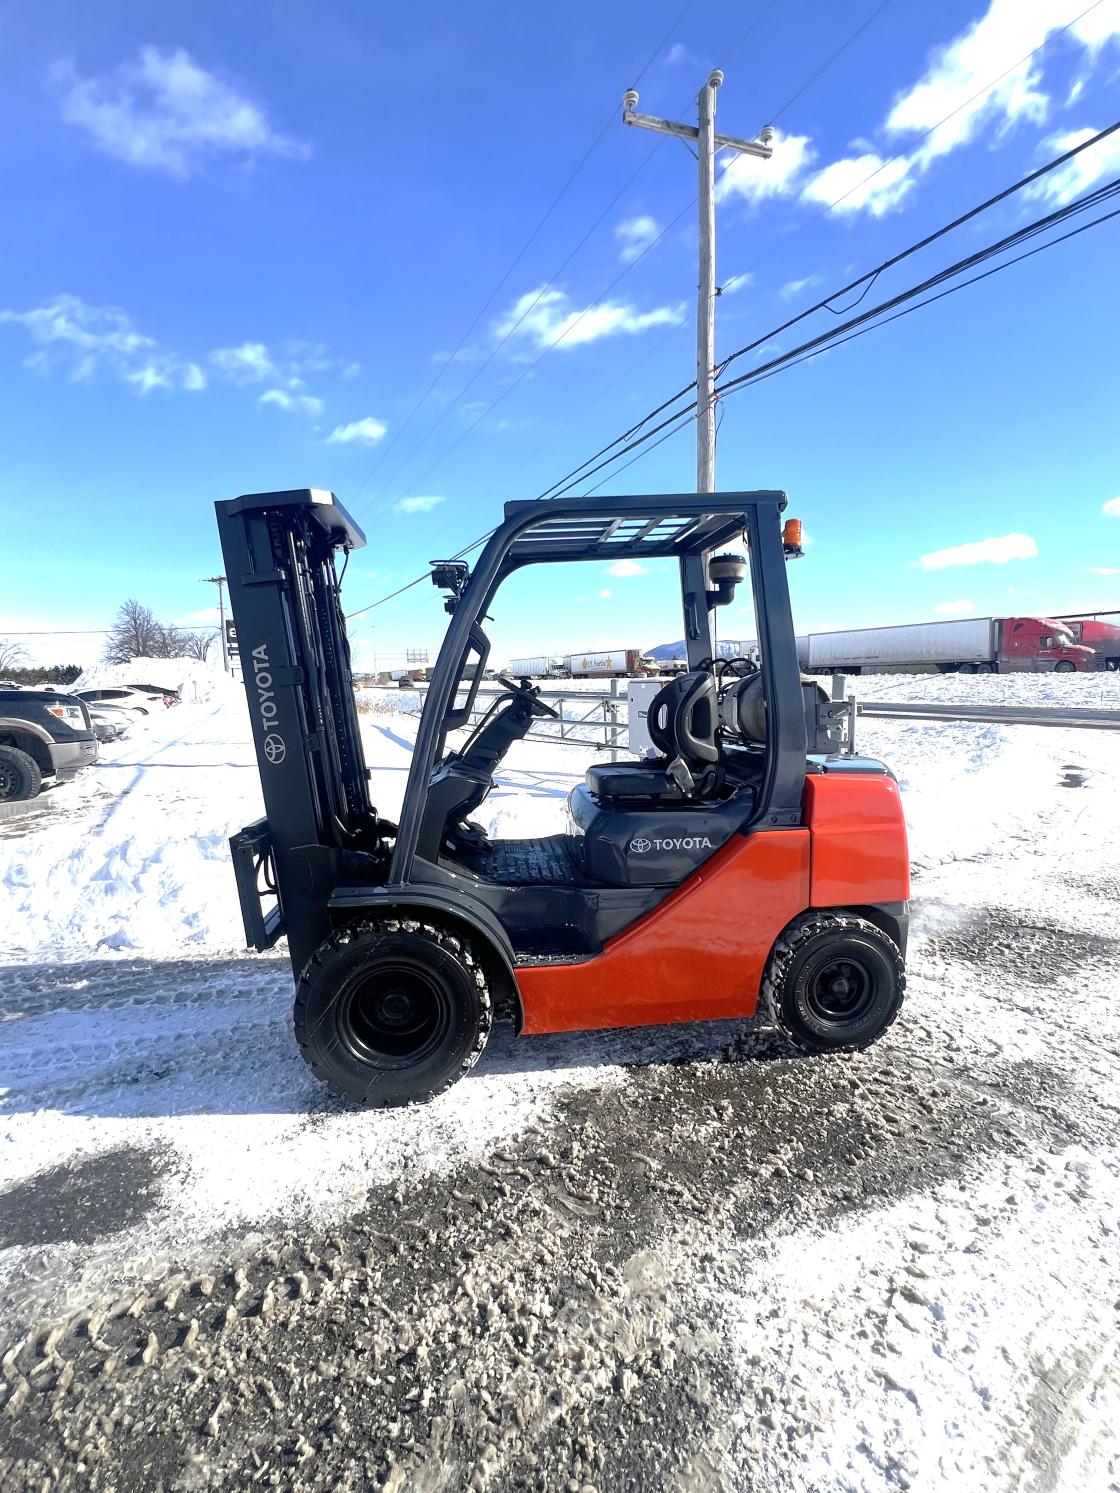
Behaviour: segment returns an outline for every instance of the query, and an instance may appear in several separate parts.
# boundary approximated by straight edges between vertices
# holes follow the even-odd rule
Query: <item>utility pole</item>
[[[639,93],[629,89],[623,99],[623,122],[629,125],[679,137],[687,143],[695,141],[698,166],[699,256],[696,353],[697,426],[696,492],[700,493],[715,491],[715,303],[716,299],[715,206],[715,156],[723,148],[763,159],[771,158],[773,129],[766,125],[757,140],[748,141],[715,133],[716,91],[725,80],[721,70],[713,70],[698,96],[698,126],[691,126],[635,112]]]
[[[224,587],[226,580],[225,575],[218,575],[207,578],[201,578],[204,583],[212,583],[218,585],[220,622],[219,638],[223,667],[227,673],[231,672],[228,655],[225,631],[224,598]]]

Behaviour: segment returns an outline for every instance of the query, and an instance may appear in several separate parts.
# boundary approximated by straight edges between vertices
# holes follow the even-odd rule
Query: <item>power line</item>
[[[872,283],[883,271],[973,218],[978,214],[1027,186],[1120,129],[1120,120],[1072,150],[1064,153],[946,225],[942,228],[831,294],[823,301],[772,329],[730,354],[720,365],[721,375],[734,361],[760,346],[830,302],[867,280]],[[1064,217],[1093,203],[1098,194],[1094,193],[1034,224],[1019,230],[995,246],[971,256],[908,292],[903,292],[903,298],[920,293],[947,276],[958,273],[983,257],[1000,252],[1021,239],[1043,230]],[[695,398],[684,408],[677,411],[630,442],[623,437],[610,444],[621,448],[612,455],[587,470],[588,464],[584,462],[582,480],[589,478],[660,433],[678,420],[686,423],[695,407]],[[899,298],[894,298],[864,313],[854,320],[843,323],[803,346],[810,349],[820,347],[852,326],[871,319],[898,303]],[[666,401],[638,424],[643,424],[691,391],[694,384]],[[567,488],[558,483],[548,492],[560,497]],[[777,369],[786,355],[762,366]],[[735,388],[740,380],[734,380],[719,387],[726,389]],[[802,350],[796,348],[790,358]]]
[[[871,322],[887,311],[914,299],[933,287],[1087,209],[1120,193],[1120,177],[1112,182],[976,252],[879,305],[745,374],[717,386],[717,395],[722,395],[804,361],[827,348],[853,339],[848,333]],[[669,416],[584,474],[583,481],[611,465],[629,452],[644,446],[663,431],[674,434],[688,423],[695,406],[694,399],[688,407]],[[1009,260],[975,279],[983,279],[1046,248],[1053,247],[1089,227],[1096,226],[1117,214],[1110,213],[1017,258]],[[918,304],[926,305],[975,281],[970,280]],[[875,323],[883,325],[897,317],[891,317]],[[736,357],[750,349],[744,348],[731,356]],[[769,340],[771,333],[759,341]]]
[[[892,0],[882,0],[877,7],[847,38],[809,78],[778,109],[767,117],[767,122],[774,125],[788,110],[839,58],[892,2]]]
[[[494,409],[534,373],[546,356],[572,333],[606,298],[626,274],[659,245],[695,205],[694,196],[639,254],[635,256],[588,307],[563,327],[560,333],[521,374],[466,427],[413,482],[418,487],[492,414]],[[565,261],[551,277],[460,392],[459,396],[421,440],[385,486],[390,486],[411,458],[440,426],[522,324],[576,253],[588,240],[635,178],[649,163],[663,142],[663,138],[644,159],[638,169],[599,217]],[[782,107],[781,113],[808,89],[857,38],[891,1],[884,0],[878,9],[865,19]],[[779,1],[771,0],[724,56],[724,66]],[[720,169],[720,182],[737,158],[732,156]],[[684,316],[679,326],[687,325],[692,316]]]
[[[389,451],[423,405],[511,276],[615,121],[616,111],[612,108],[610,115],[526,242],[486,300],[472,322],[376,463],[354,494],[355,499],[386,458]],[[452,401],[381,488],[391,487],[403,469],[454,410],[539,303],[546,292],[596,230],[656,154],[656,147],[641,162],[564,260],[508,329],[501,340]],[[669,37],[697,1],[687,0],[636,76],[635,85],[644,76]]]
[[[826,216],[888,168],[912,153],[946,123],[979,98],[993,89],[1011,73],[1035,56],[1102,4],[1105,0],[1094,0],[1091,4],[1060,28],[1049,34],[1038,45],[968,97],[920,135],[912,145],[887,159],[831,202],[822,206],[822,216]],[[759,256],[744,270],[727,282],[724,289],[753,270],[780,247],[785,248],[791,239],[808,225],[803,221],[797,224],[782,240],[780,245],[776,244]]]
[[[1079,153],[1081,149],[1087,148],[1105,136],[1112,133],[1120,125],[1113,125],[1107,130],[1078,147],[1038,170],[996,197],[968,214],[964,215],[958,220],[922,241],[920,245],[913,246],[876,269],[868,272],[857,280],[849,283],[849,285],[831,293],[827,300],[820,302],[782,324],[779,328],[769,332],[746,347],[738,350],[720,364],[721,371],[727,367],[734,359],[759,346],[766,341],[818,310],[823,309],[834,310],[828,303],[835,300],[840,296],[866,282],[864,292],[859,299],[862,300],[880,273],[886,268],[913,253],[920,247],[925,247],[936,238],[941,236],[980,211],[991,205],[1005,196],[1020,189],[1031,181],[1043,175],[1049,170],[1053,170],[1059,164]],[[1043,49],[1057,36],[1062,34],[1084,17],[1097,8],[1104,0],[1094,0],[1094,3],[1088,6],[1064,26],[1049,35],[1037,47],[1014,63],[967,98],[922,134],[917,141],[917,146],[922,143],[964,108],[993,88],[1009,74]],[[561,495],[556,489],[564,490],[566,486],[570,486],[572,480],[582,472],[584,478],[594,474],[612,461],[634,449],[638,445],[642,444],[643,440],[627,444],[628,431],[623,436],[617,437],[599,452],[576,468],[564,478],[547,489],[542,497],[550,494]],[[835,51],[825,64],[813,75],[809,82],[815,81],[843,52],[846,48],[881,12],[886,6],[882,5],[857,28],[843,45]],[[858,190],[877,175],[889,165],[901,158],[901,154],[882,163],[879,167],[831,203],[826,205],[824,210],[826,214],[834,210],[854,192]],[[429,466],[419,480],[423,481],[447,455],[451,453],[491,411],[494,406],[492,404],[489,409],[482,415],[447,448],[435,462]],[[532,366],[517,379],[494,403],[498,403],[516,388],[538,365],[556,343],[554,341],[541,355]],[[690,209],[693,204],[690,202],[650,245],[643,252],[638,258],[644,257],[665,235]],[[663,409],[690,392],[695,386],[695,382],[685,386],[669,400],[664,402],[658,409]],[[593,465],[598,455],[603,455],[616,446],[621,447],[609,461],[601,463],[597,466]],[[737,47],[762,19],[773,5],[768,5],[747,30],[736,45]],[[675,419],[679,417],[675,415],[646,433],[646,438],[656,435]],[[805,84],[782,108],[783,112],[795,98],[803,94],[808,84]],[[598,299],[602,300],[618,282],[621,275],[615,278],[607,289]],[[689,407],[679,413],[682,419],[688,418],[695,402],[693,400]],[[636,429],[653,417],[652,412],[631,429]],[[557,342],[563,339],[573,328],[568,326]],[[599,303],[598,300],[581,315],[585,315]],[[739,275],[732,278],[728,285],[743,276]],[[800,231],[804,224],[797,226],[794,232]],[[363,612],[372,608],[362,608]],[[371,607],[380,604],[376,601]],[[670,332],[664,340],[666,340],[672,333]],[[761,258],[754,263],[762,262]],[[591,471],[586,470],[590,465]],[[627,466],[633,464],[628,461]],[[841,329],[835,328],[838,333]],[[688,324],[683,321],[681,325]],[[726,173],[727,166],[723,169]],[[475,546],[471,545],[468,550]],[[914,145],[911,149],[917,148]],[[772,0],[772,4],[777,2]],[[674,331],[679,329],[674,327]]]
[[[662,241],[691,209],[695,202],[694,197],[614,278],[595,300],[564,325],[558,335],[543,349],[538,357],[469,424],[411,484],[419,488],[442,462],[467,439],[480,424],[533,373],[547,355],[568,338],[587,317],[599,306],[626,275]],[[594,233],[640,173],[650,162],[664,143],[662,137],[557,269],[548,279],[452,402],[381,489],[390,488],[411,459],[444,422],[509,340],[526,320],[569,263]],[[758,17],[746,28],[723,59],[726,64],[779,0],[769,0]],[[668,35],[690,7],[686,6]],[[390,504],[380,511],[388,511]]]

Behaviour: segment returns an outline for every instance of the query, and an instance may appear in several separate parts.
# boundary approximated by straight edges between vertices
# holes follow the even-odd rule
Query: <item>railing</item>
[[[627,750],[628,730],[626,680],[610,680],[610,691],[581,691],[541,688],[539,697],[559,710],[559,720],[539,717],[533,724],[533,739],[539,742],[601,748],[608,753],[611,761],[617,761],[620,753]],[[459,730],[469,730],[481,720],[497,696],[504,692],[500,685],[482,684],[479,688],[468,722]],[[427,691],[427,683],[416,683],[416,691],[422,695]]]
[[[856,713],[869,719],[976,723],[1120,731],[1120,710],[1074,706],[988,705],[908,702],[855,701]],[[539,719],[533,725],[533,738],[560,744],[598,747],[608,752],[612,761],[628,750],[627,680],[610,680],[610,690],[576,691],[541,687],[541,698],[559,708],[560,720]],[[486,683],[480,687],[466,730],[478,722],[502,687]],[[834,699],[854,699],[846,693],[846,680],[838,676],[832,682]],[[847,752],[855,749],[854,720],[850,720]],[[416,692],[424,694],[427,684],[417,684]]]

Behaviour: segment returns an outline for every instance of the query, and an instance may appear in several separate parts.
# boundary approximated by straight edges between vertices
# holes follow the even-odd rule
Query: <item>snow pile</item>
[[[56,811],[35,822],[34,832],[0,838],[0,947],[10,954],[39,959],[46,953],[68,957],[143,948],[161,957],[177,951],[242,948],[243,937],[227,836],[263,812],[244,699],[217,704],[185,704],[149,717],[144,731],[101,749],[98,762],[49,798]]]
[[[151,658],[139,657],[120,664],[98,664],[85,669],[71,688],[75,690],[110,688],[133,684],[153,685],[178,690],[184,702],[200,703],[216,699],[232,699],[243,693],[243,686],[224,671],[219,663],[186,658]]]

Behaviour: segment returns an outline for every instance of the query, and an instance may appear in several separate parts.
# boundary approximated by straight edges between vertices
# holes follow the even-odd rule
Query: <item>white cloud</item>
[[[414,496],[401,499],[394,506],[394,512],[404,515],[428,512],[445,501],[444,496]]]
[[[636,561],[628,558],[623,558],[611,565],[608,569],[608,574],[615,577],[624,578],[640,576],[646,573],[646,568]]]
[[[1102,514],[1109,516],[1113,516],[1120,517],[1120,495],[1105,502],[1102,506]]]
[[[630,263],[639,258],[661,234],[661,227],[655,218],[647,214],[643,214],[619,223],[614,230],[614,237],[621,244],[620,259],[622,263]]]
[[[866,209],[873,217],[881,217],[902,203],[914,185],[911,175],[913,161],[906,157],[884,161],[875,151],[860,156],[837,160],[811,178],[802,191],[802,200],[818,202],[841,213],[854,213]]]
[[[237,347],[215,349],[209,357],[222,373],[239,383],[256,383],[277,376],[277,369],[270,356],[266,345],[262,343],[246,342]]]
[[[599,591],[598,595],[600,599],[610,599],[614,593],[608,588],[604,588]]]
[[[1006,71],[1008,63],[1037,49],[1053,30],[1069,21],[1084,6],[1056,0],[991,0],[987,13],[936,53],[921,79],[897,98],[885,122],[888,134],[903,136],[927,131],[951,114],[918,148],[915,158],[922,166],[972,140],[989,121],[1005,132],[1022,118],[1038,124],[1045,119],[1050,100],[1041,90],[1041,59],[1031,57]],[[991,89],[985,86],[1006,72]]]
[[[1087,567],[1087,572],[1094,575],[1107,577],[1120,575],[1120,567],[1096,566]]]
[[[844,214],[865,210],[877,218],[903,205],[920,175],[935,160],[972,141],[990,124],[1000,138],[1022,121],[1039,124],[1046,119],[1052,103],[1043,88],[1043,57],[1030,55],[1086,8],[1081,0],[991,0],[986,13],[948,43],[935,51],[921,79],[898,95],[884,122],[885,133],[896,142],[919,136],[912,154],[885,158],[864,141],[854,146],[863,153],[831,163],[810,180],[802,192],[803,200],[820,201]],[[1120,39],[1120,0],[1104,0],[1072,26],[1066,35],[1086,51],[1089,68],[1106,41]],[[1067,201],[1079,190],[1072,172],[1052,194],[1055,201]],[[1111,168],[1105,160],[1086,184]]]
[[[950,600],[937,603],[932,607],[935,612],[946,615],[965,615],[975,612],[976,608],[971,600],[960,598],[962,599]]]
[[[683,44],[678,42],[671,47],[664,60],[666,65],[674,66],[684,63],[695,64],[697,59]]]
[[[736,194],[754,206],[766,198],[790,196],[797,191],[815,155],[808,136],[788,135],[776,129],[772,142],[772,157],[768,160],[742,155],[733,158],[716,181],[716,197],[721,201]]]
[[[364,417],[347,424],[336,426],[327,438],[330,443],[346,443],[373,444],[384,437],[388,427],[382,422],[372,417]]]
[[[804,290],[814,288],[822,283],[822,278],[818,275],[814,274],[803,278],[790,281],[784,284],[779,291],[780,298],[786,301],[792,300],[801,294]]]
[[[1094,54],[1108,41],[1120,40],[1120,0],[1105,0],[1102,4],[1088,8],[1088,13],[1080,15],[1071,27],[1071,32],[1081,45]],[[1085,10],[1084,6],[1074,6],[1076,10]]]
[[[205,380],[195,363],[185,363],[173,352],[161,348],[155,339],[139,332],[122,308],[90,306],[74,295],[62,294],[45,304],[27,311],[0,310],[0,324],[22,325],[38,349],[25,360],[25,365],[47,374],[57,367],[68,367],[71,379],[81,383],[102,372],[118,378],[142,395],[159,388],[195,391],[205,387]]]
[[[1100,179],[1120,172],[1120,132],[1110,136],[1035,182],[1023,191],[1025,197],[1043,200],[1058,206],[1068,203],[1092,187]],[[1086,128],[1053,136],[1044,142],[1046,157],[1051,158],[1077,147],[1098,133],[1097,129]]]
[[[937,50],[920,81],[897,98],[885,122],[888,133],[898,136],[934,130],[917,148],[914,161],[922,167],[975,138],[991,122],[1002,136],[1022,119],[1037,124],[1045,120],[1052,104],[1043,88],[1043,58],[1027,56],[1068,25],[1068,37],[1086,51],[1089,67],[1107,41],[1120,39],[1120,2],[1107,0],[1087,10],[1084,0],[992,0],[985,14],[947,45]],[[1007,71],[1009,61],[1025,58]]]
[[[126,382],[130,383],[143,395],[156,388],[172,388],[171,378],[165,367],[155,360],[149,360],[136,369],[124,372],[122,376]]]
[[[227,155],[247,161],[265,154],[303,161],[311,153],[308,145],[274,129],[264,110],[231,83],[204,69],[183,49],[163,51],[155,46],[141,47],[137,58],[100,77],[80,78],[71,62],[59,62],[52,71],[53,82],[61,91],[62,119],[86,132],[97,148],[134,166],[165,171],[183,179],[209,159]]]
[[[661,325],[682,323],[685,315],[685,306],[663,306],[641,313],[628,303],[605,301],[584,310],[574,310],[566,293],[557,289],[540,288],[521,296],[504,318],[493,329],[499,337],[514,336],[528,338],[543,350],[554,345],[566,349],[620,333],[633,334]]]
[[[285,344],[284,351],[293,371],[297,373],[333,373],[344,379],[351,379],[361,373],[361,364],[355,361],[339,358],[331,354],[324,343],[300,341],[290,341]]]
[[[323,401],[317,397],[297,392],[291,392],[278,388],[273,388],[260,395],[257,402],[259,406],[273,405],[285,411],[297,411],[313,416],[321,415],[324,407]]]
[[[1017,532],[1006,535],[970,542],[923,555],[917,563],[921,570],[929,572],[956,566],[965,566],[986,563],[1003,564],[1013,560],[1035,558],[1038,553],[1036,542],[1032,537]]]
[[[96,357],[110,353],[128,356],[155,346],[154,340],[137,332],[129,316],[121,308],[88,306],[77,296],[62,294],[44,306],[25,312],[1,311],[0,322],[24,324],[34,341],[43,344],[64,344]]]
[[[737,293],[754,283],[756,277],[752,271],[745,271],[729,278],[720,288],[720,294],[725,296]]]

